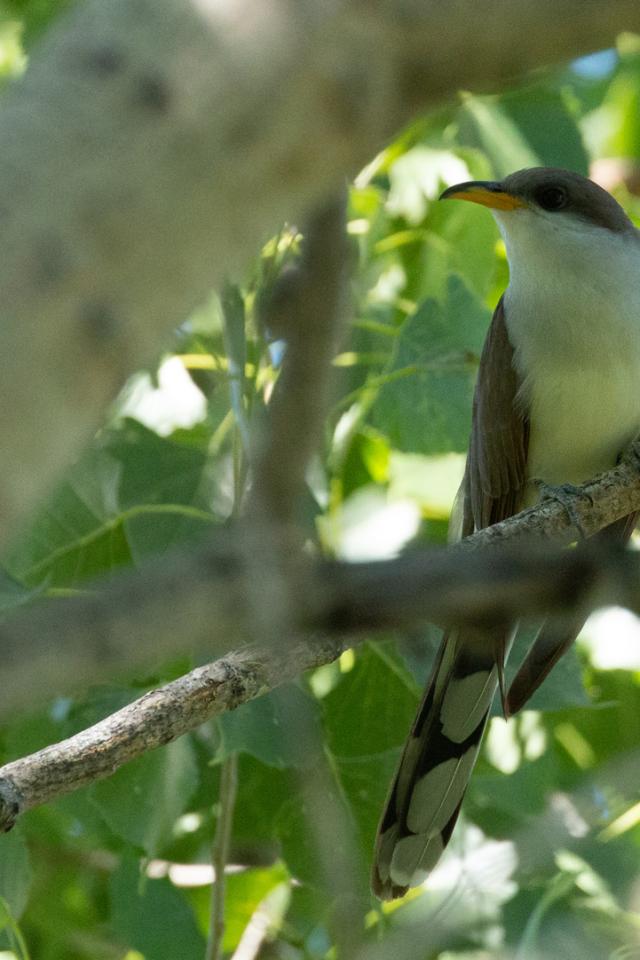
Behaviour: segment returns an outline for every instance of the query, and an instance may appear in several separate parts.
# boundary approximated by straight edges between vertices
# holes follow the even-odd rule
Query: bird
[[[499,181],[469,181],[448,187],[439,199],[469,201],[489,208],[505,244],[510,280],[494,311],[479,362],[466,467],[451,521],[459,538],[504,519],[537,502],[542,495],[560,496],[567,486],[581,484],[614,465],[640,431],[640,233],[613,196],[583,175],[559,168],[537,167],[520,170]],[[558,628],[551,620],[543,624],[507,692],[504,688],[504,662],[516,628],[461,628],[445,633],[432,672],[390,788],[377,832],[372,869],[372,891],[382,900],[396,899],[425,880],[438,862],[452,834],[478,753],[494,695],[501,689],[505,718],[521,708],[574,640],[583,624],[582,618]],[[595,535],[627,542],[635,526],[636,515],[630,514]]]

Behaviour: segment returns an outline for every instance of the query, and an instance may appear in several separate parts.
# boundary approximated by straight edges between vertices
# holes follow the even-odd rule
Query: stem
[[[233,435],[233,517],[237,519],[241,512],[247,477],[246,466],[246,457],[249,446],[249,429],[244,413],[244,372],[246,356],[246,345],[244,321],[244,305],[238,292],[235,301],[232,287],[227,284],[222,302],[225,321],[225,341],[230,363],[233,358],[240,373],[235,383],[231,383],[231,405],[235,423]],[[214,873],[211,894],[211,921],[205,956],[205,960],[220,960],[223,954],[223,941],[225,925],[225,870],[228,859],[237,789],[238,775],[238,761],[236,753],[231,753],[222,764],[218,802],[219,812],[211,856]]]
[[[205,956],[205,960],[219,960],[222,956],[222,948],[225,923],[224,917],[225,909],[225,870],[228,858],[237,788],[237,775],[238,769],[237,754],[233,753],[222,764],[219,800],[220,809],[215,837],[212,846],[212,861],[215,873],[211,897],[211,917],[210,932]]]

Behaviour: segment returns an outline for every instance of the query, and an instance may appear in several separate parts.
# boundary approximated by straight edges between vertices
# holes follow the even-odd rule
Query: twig
[[[394,560],[362,564],[316,561],[291,549],[287,536],[268,534],[281,561],[263,569],[264,597],[270,596],[269,578],[280,565],[275,590],[290,590],[291,633],[269,648],[246,647],[148,694],[112,716],[69,739],[0,769],[0,828],[9,829],[21,812],[114,772],[121,764],[192,729],[214,714],[231,709],[311,667],[328,662],[368,631],[408,626],[426,619],[452,624],[483,620],[493,622],[549,613],[568,617],[606,603],[618,603],[640,612],[640,555],[609,545],[586,544],[578,551],[551,551],[538,541],[544,535],[566,532],[571,524],[563,506],[551,501],[482,532],[454,548],[440,551],[413,551]],[[255,611],[247,611],[247,599],[255,596],[255,585],[247,586],[246,556],[262,533],[238,527],[190,555],[157,567],[153,577],[126,577],[97,595],[38,605],[1,627],[5,710],[59,686],[67,690],[89,676],[107,676],[133,662],[148,663],[152,648],[156,656],[178,651],[181,636],[189,645],[212,646],[212,623],[216,626],[219,645],[245,644],[253,635]],[[588,532],[640,507],[640,483],[634,463],[627,461],[583,488],[592,498],[592,507],[579,495],[574,506]],[[521,543],[506,544],[524,532],[530,537]],[[492,544],[490,552],[471,549]]]
[[[296,506],[303,487],[305,467],[319,442],[330,390],[331,362],[340,336],[345,306],[345,288],[349,261],[346,231],[346,187],[333,201],[324,205],[310,220],[305,236],[301,263],[287,269],[265,307],[263,322],[269,331],[277,324],[277,334],[286,340],[287,346],[282,368],[269,409],[269,423],[261,442],[254,468],[255,480],[249,511],[276,522],[290,522],[295,519]]]
[[[114,773],[121,765],[194,729],[212,716],[231,709],[299,675],[302,671],[332,661],[346,648],[348,642],[323,638],[314,643],[295,642],[285,649],[261,650],[254,648],[234,653],[214,663],[196,669],[185,676],[148,693],[100,722],[67,739],[0,768],[0,830],[10,830],[20,813]]]
[[[237,789],[238,771],[237,753],[232,753],[222,763],[219,794],[219,811],[216,832],[212,850],[212,863],[214,867],[214,880],[211,893],[211,926],[204,960],[221,960],[225,922],[225,872],[228,859]]]
[[[238,759],[235,751],[224,760],[220,773],[217,822],[211,855],[214,877],[211,891],[210,926],[204,960],[221,960],[223,953],[223,942],[225,922],[226,869],[231,841],[238,779]],[[249,444],[249,432],[244,410],[243,383],[246,354],[246,337],[244,305],[232,287],[228,286],[223,297],[227,353],[236,368],[236,382],[231,384],[231,401],[235,419],[233,475],[234,481],[233,515],[236,520],[241,514],[247,479],[247,459]]]
[[[263,529],[274,529],[274,523],[295,529],[308,461],[320,444],[332,380],[331,360],[336,351],[344,317],[349,260],[346,230],[346,187],[312,217],[304,233],[302,260],[282,273],[263,309],[263,322],[267,331],[287,341],[284,361],[269,408],[269,418],[255,462],[253,487],[248,511]],[[360,932],[352,921],[354,896],[364,872],[358,869],[358,852],[353,841],[352,826],[334,789],[333,776],[318,740],[318,734],[306,703],[299,703],[284,735],[304,744],[310,755],[317,758],[313,765],[294,772],[310,842],[319,860],[327,888],[333,890],[336,906],[331,924],[338,958],[351,957]],[[260,620],[264,636],[277,642],[296,631],[288,601],[291,593],[281,594],[281,602],[268,605],[269,621]],[[262,567],[273,563],[273,544],[267,540],[257,561]],[[259,583],[261,569],[255,571]]]

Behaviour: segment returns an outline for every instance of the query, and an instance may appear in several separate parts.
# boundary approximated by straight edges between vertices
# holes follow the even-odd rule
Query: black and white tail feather
[[[451,836],[478,753],[492,702],[501,680],[502,655],[496,656],[494,644],[487,641],[487,633],[466,631],[448,634],[442,642],[432,676],[405,747],[392,785],[378,830],[372,874],[372,890],[380,899],[387,900],[403,896],[409,888],[421,884],[436,864]],[[503,637],[503,652],[507,643]]]

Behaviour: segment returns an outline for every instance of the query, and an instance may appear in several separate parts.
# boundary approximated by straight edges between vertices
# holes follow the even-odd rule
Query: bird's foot
[[[575,508],[575,502],[576,498],[588,499],[590,506],[594,504],[593,497],[579,486],[569,483],[564,483],[557,485],[551,485],[540,479],[534,477],[532,481],[539,491],[541,501],[554,500],[562,505],[572,525],[578,532],[580,539],[584,540],[588,538]],[[638,454],[638,464],[640,468],[640,444]]]

